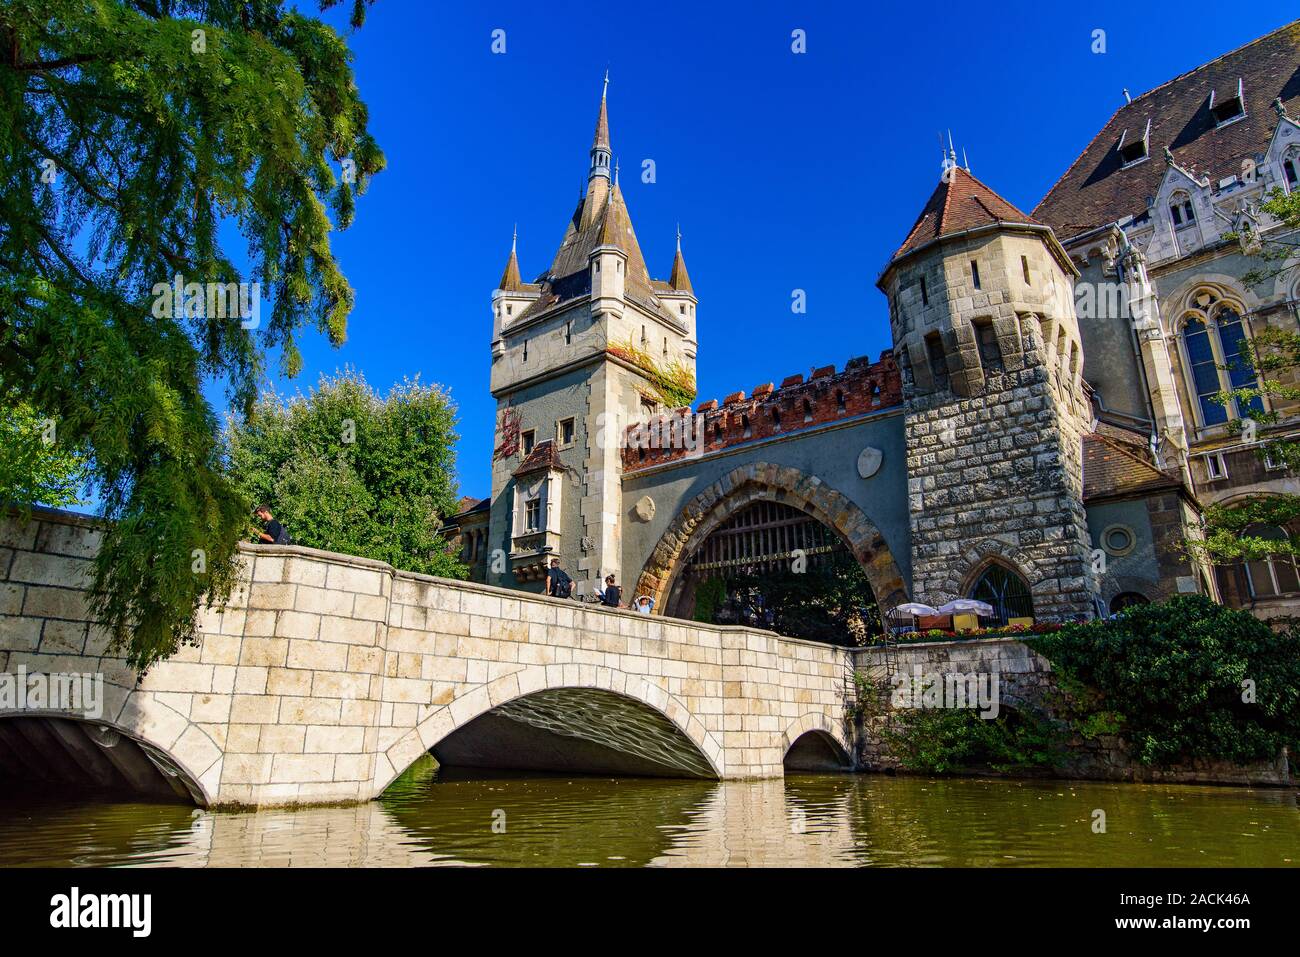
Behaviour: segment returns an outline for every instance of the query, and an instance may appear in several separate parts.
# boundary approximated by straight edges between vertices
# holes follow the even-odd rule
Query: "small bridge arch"
[[[713,733],[675,696],[649,680],[608,667],[566,664],[528,666],[467,691],[423,717],[412,731],[396,742],[381,758],[376,780],[378,794],[425,752],[432,752],[441,764],[524,769],[720,778],[726,775],[725,751]]]

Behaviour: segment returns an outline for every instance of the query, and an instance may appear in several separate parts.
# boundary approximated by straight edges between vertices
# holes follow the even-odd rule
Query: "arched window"
[[[1284,188],[1288,194],[1300,183],[1300,152],[1293,148],[1287,152],[1282,164]]]
[[[1147,597],[1137,592],[1121,592],[1113,597],[1110,602],[1109,609],[1111,614],[1115,614],[1122,611],[1127,608],[1139,605],[1145,605],[1150,603]]]
[[[1263,559],[1246,563],[1247,578],[1252,597],[1259,598],[1300,592],[1300,578],[1294,557],[1284,551]],[[1253,526],[1246,531],[1247,536],[1289,543],[1289,536],[1282,528],[1275,526]]]
[[[1213,294],[1202,292],[1194,301],[1199,308],[1188,313],[1181,329],[1189,390],[1194,397],[1202,425],[1211,426],[1225,423],[1229,417],[1242,418],[1247,410],[1262,412],[1263,406],[1258,396],[1251,398],[1248,403],[1234,402],[1231,409],[1213,400],[1217,394],[1255,385],[1257,381],[1256,373],[1246,364],[1247,336],[1241,315],[1233,306],[1218,302]]]
[[[1001,564],[992,564],[983,573],[972,588],[970,598],[988,603],[993,609],[993,616],[985,621],[992,626],[1006,625],[1013,618],[1033,618],[1033,604],[1029,587],[1022,577]]]
[[[1180,190],[1174,193],[1171,198],[1169,208],[1171,218],[1176,229],[1180,229],[1195,224],[1195,214],[1192,202],[1188,193]]]

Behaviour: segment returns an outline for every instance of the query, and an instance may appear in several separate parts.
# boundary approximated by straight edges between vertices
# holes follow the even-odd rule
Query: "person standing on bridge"
[[[560,598],[568,598],[572,596],[573,581],[569,575],[560,568],[560,562],[558,558],[552,558],[546,578],[545,595]]]
[[[283,525],[275,519],[269,506],[263,503],[254,510],[253,516],[265,524],[259,534],[258,542],[268,544],[290,545],[292,541]]]

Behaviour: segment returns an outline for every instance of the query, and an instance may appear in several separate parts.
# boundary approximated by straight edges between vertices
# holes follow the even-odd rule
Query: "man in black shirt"
[[[264,504],[258,506],[254,512],[254,516],[265,523],[265,527],[259,534],[259,541],[262,543],[288,545],[290,541],[288,534],[281,523],[275,520],[269,506]]]
[[[547,573],[545,591],[547,595],[560,598],[570,598],[572,586],[572,579],[559,567],[560,563],[558,558],[553,558]]]

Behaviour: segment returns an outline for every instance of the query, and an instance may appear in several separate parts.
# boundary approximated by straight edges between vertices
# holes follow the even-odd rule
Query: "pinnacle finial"
[[[602,92],[602,100],[606,99],[609,80],[609,72],[608,67],[604,75],[604,80]]]
[[[614,164],[614,184],[616,187],[619,183],[619,162],[616,156]]]
[[[681,248],[681,239],[682,235],[680,227],[680,223],[678,223],[676,229],[676,249],[680,254]]]
[[[512,242],[512,253],[515,253],[517,249],[517,223],[513,227]]]

